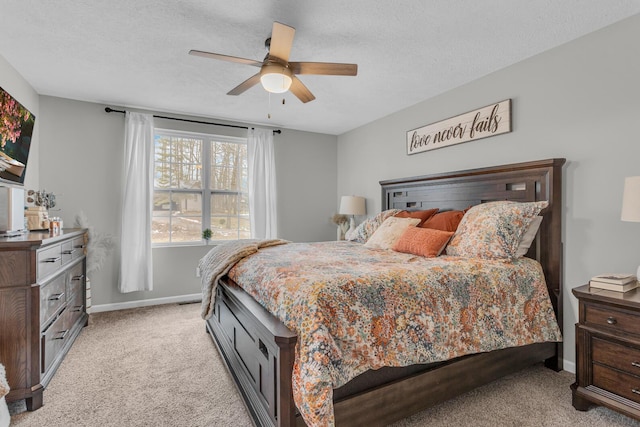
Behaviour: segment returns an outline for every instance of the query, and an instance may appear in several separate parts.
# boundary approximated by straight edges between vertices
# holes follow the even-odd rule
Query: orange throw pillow
[[[422,226],[423,223],[433,216],[438,212],[438,208],[433,209],[414,211],[408,211],[404,210],[394,215],[395,217],[404,218],[417,218],[421,220],[418,226]]]
[[[450,211],[440,212],[436,214],[423,223],[419,225],[419,227],[428,228],[451,232],[455,232],[465,212],[459,210]]]
[[[452,232],[444,231],[428,228],[423,228],[411,227],[405,231],[397,242],[393,246],[394,251],[413,254],[429,258],[439,256],[454,233]]]

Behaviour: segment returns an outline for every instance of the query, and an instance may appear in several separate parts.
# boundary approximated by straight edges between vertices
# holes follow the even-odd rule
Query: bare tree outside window
[[[156,129],[155,142],[154,199],[152,227],[152,243],[161,245],[195,243],[202,241],[202,231],[208,228],[212,230],[211,241],[233,240],[250,237],[248,198],[247,154],[246,139]]]

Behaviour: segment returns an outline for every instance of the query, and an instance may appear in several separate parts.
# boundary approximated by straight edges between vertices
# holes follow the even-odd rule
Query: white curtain
[[[248,133],[248,162],[250,225],[252,238],[265,239],[277,238],[277,212],[276,181],[275,158],[273,136],[273,131],[268,129],[250,129]]]
[[[127,112],[125,118],[125,157],[124,172],[125,178],[121,222],[122,226],[121,239],[119,290],[123,293],[153,289],[151,238],[151,223],[153,190],[154,144],[153,115]]]

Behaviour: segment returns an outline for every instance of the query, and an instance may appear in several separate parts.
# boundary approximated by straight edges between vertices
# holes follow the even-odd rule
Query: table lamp
[[[366,215],[365,199],[364,197],[354,196],[342,196],[340,206],[339,213],[342,214],[351,216],[350,221],[350,227],[346,234],[354,233],[355,229],[355,215]]]
[[[621,221],[640,222],[640,176],[633,176],[631,177],[626,177],[624,186]],[[640,279],[640,267],[638,267],[637,275]]]

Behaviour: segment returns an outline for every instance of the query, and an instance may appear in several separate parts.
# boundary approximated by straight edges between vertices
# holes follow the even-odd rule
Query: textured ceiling
[[[640,0],[414,0],[330,0],[316,1],[294,0],[144,0],[74,1],[0,0],[0,53],[40,94],[162,112],[179,113],[332,134],[340,134],[640,12]],[[304,75],[300,78],[318,99],[304,105],[290,93],[269,96],[259,85],[236,97],[225,93],[255,73],[257,68],[187,55],[190,48],[259,60],[265,56],[264,41],[270,34],[274,20],[297,28],[290,60],[358,63],[357,77]]]

